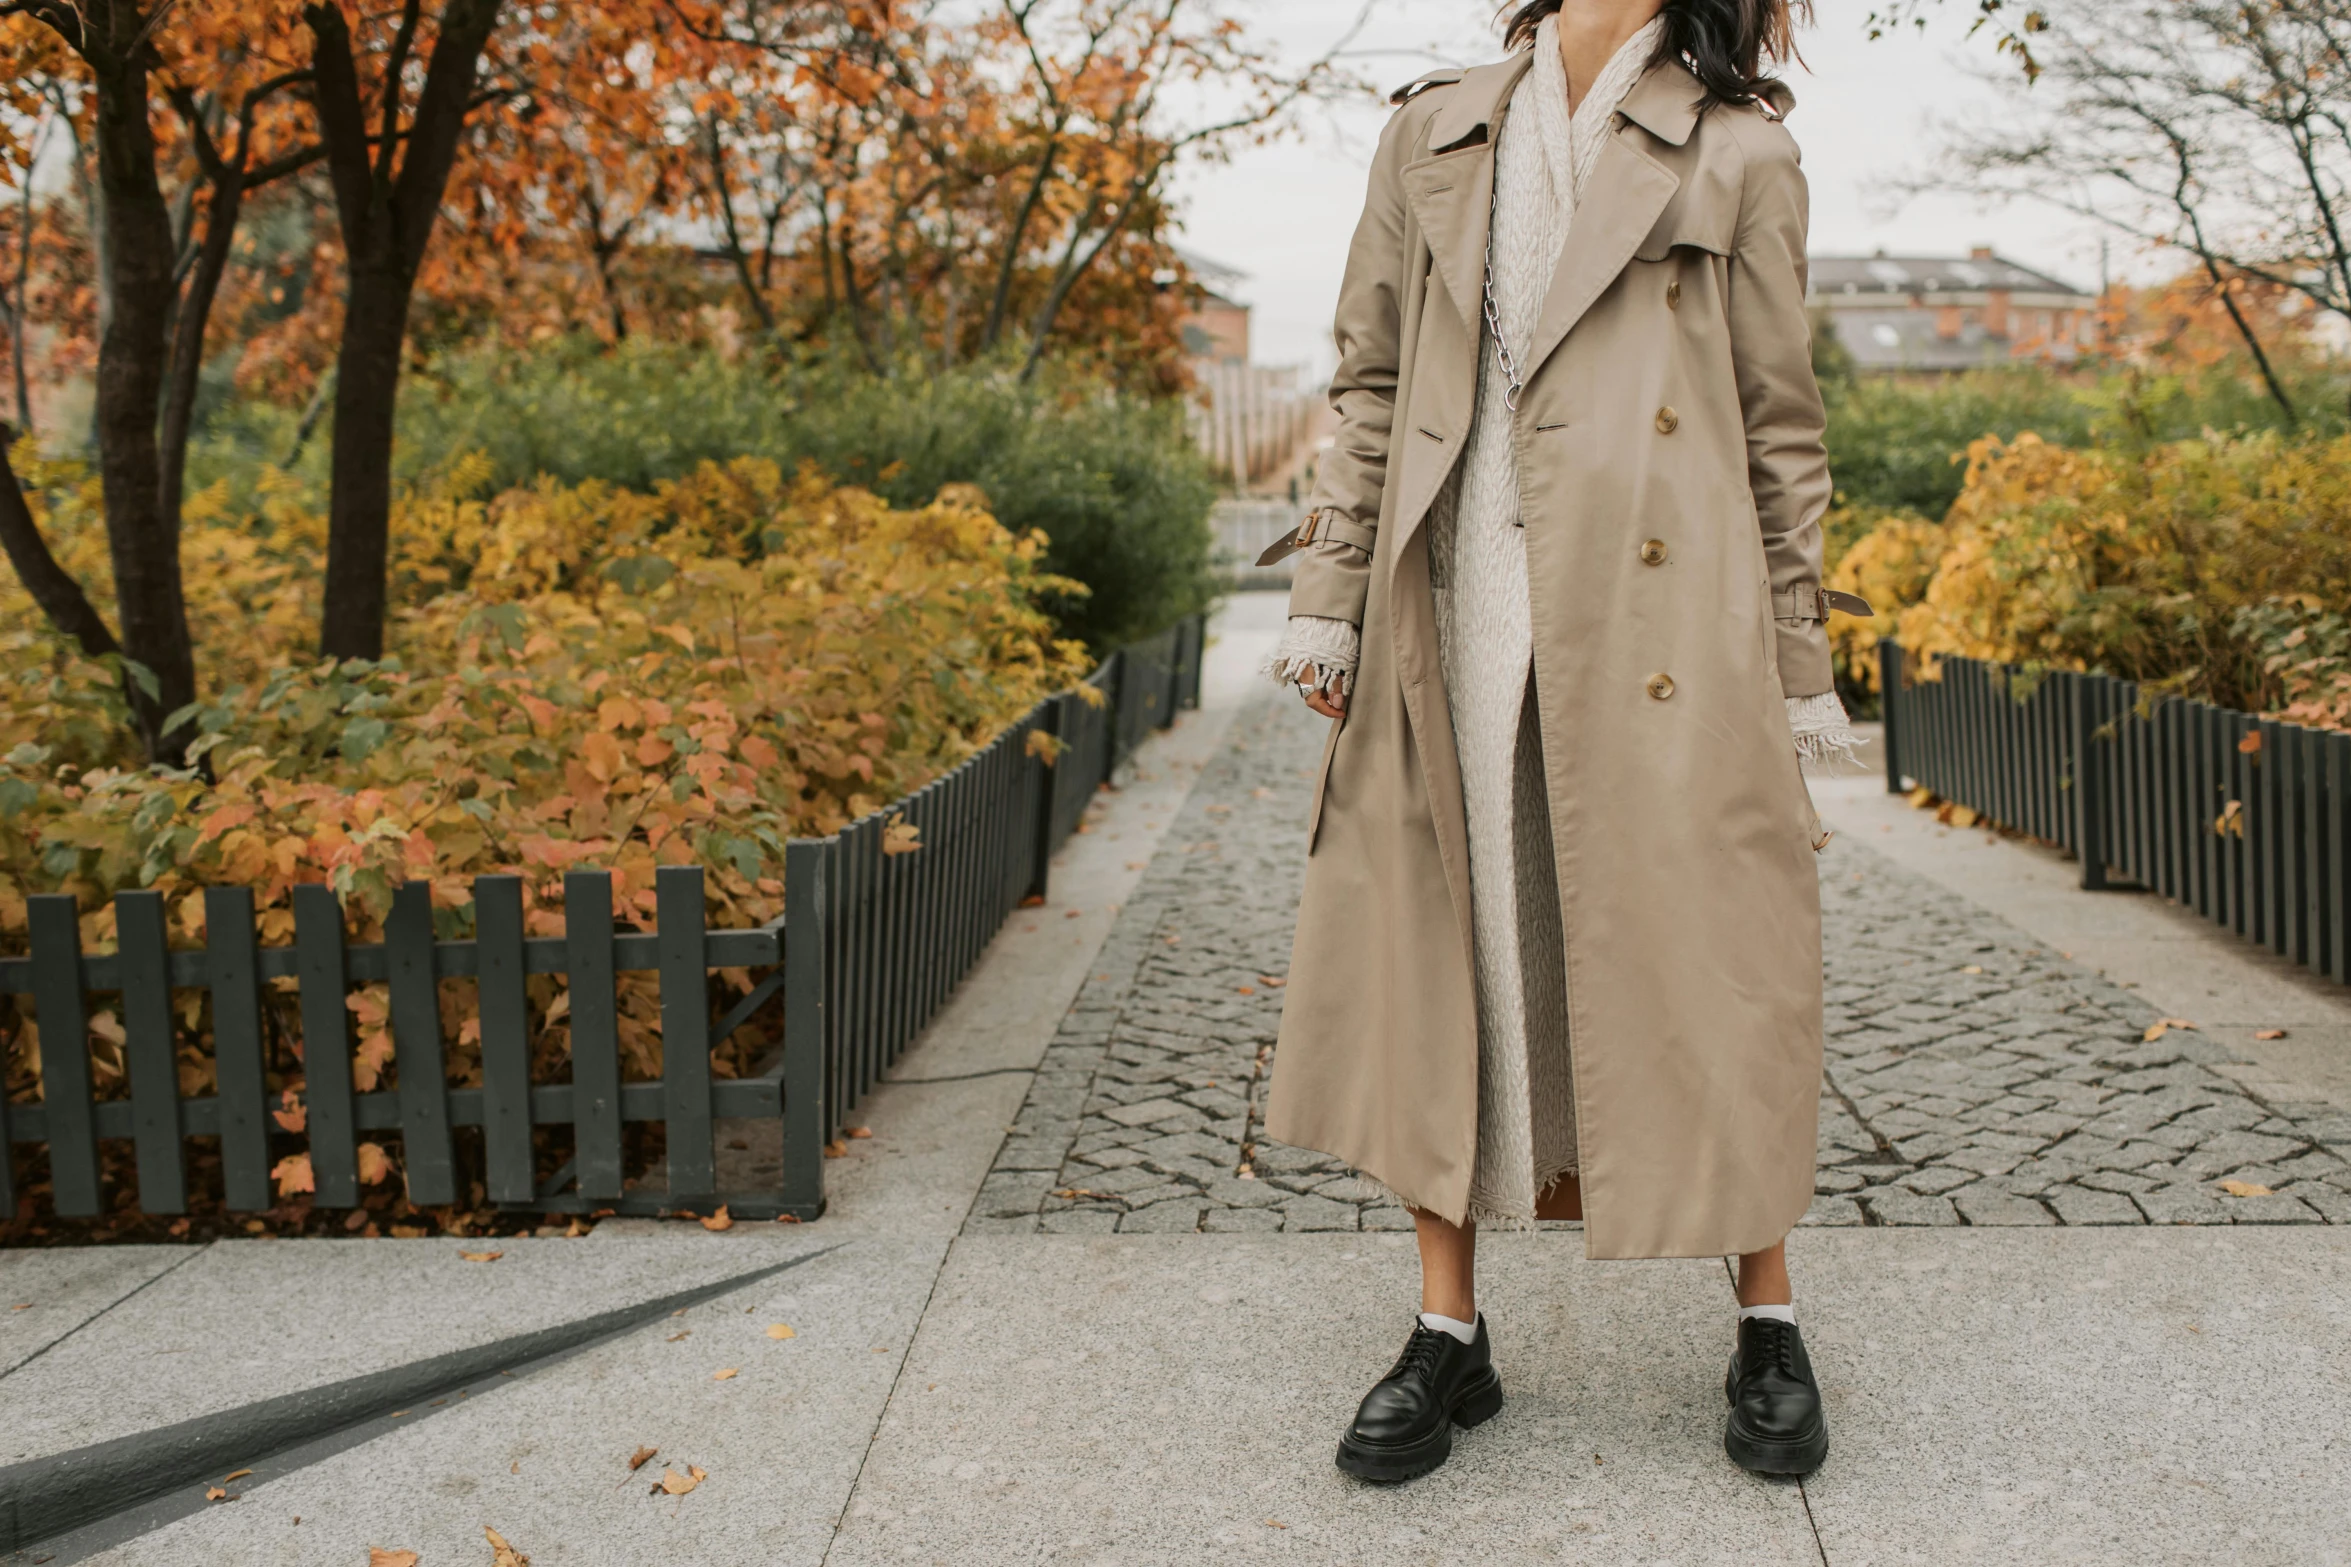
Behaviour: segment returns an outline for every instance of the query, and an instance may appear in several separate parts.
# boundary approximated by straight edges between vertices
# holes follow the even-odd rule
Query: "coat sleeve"
[[[1389,121],[1374,161],[1365,207],[1352,241],[1333,326],[1340,361],[1329,395],[1340,420],[1334,442],[1319,464],[1311,504],[1369,531],[1377,529],[1386,480],[1399,374],[1403,277],[1407,219],[1400,172],[1425,113],[1408,106]],[[1298,554],[1289,613],[1361,624],[1370,578],[1370,551],[1345,543],[1323,540]]]
[[[1795,143],[1783,126],[1755,115],[1741,115],[1746,167],[1732,261],[1728,319],[1735,375],[1744,418],[1749,480],[1760,524],[1771,589],[1776,598],[1804,587],[1818,589],[1823,573],[1822,516],[1831,502],[1832,488],[1824,442],[1825,413],[1811,362],[1809,322],[1805,306],[1808,197]],[[1833,690],[1833,670],[1825,623],[1808,617],[1776,619],[1777,655],[1784,696],[1800,699]]]

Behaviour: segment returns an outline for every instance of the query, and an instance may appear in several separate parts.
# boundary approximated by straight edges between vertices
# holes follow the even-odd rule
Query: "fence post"
[[[2080,884],[2084,890],[2108,890],[2105,824],[2105,767],[2095,739],[2099,721],[2092,694],[2093,682],[2085,677],[2067,678],[2072,792],[2074,796],[2075,828],[2081,871]]]
[[[656,871],[656,901],[668,1192],[672,1199],[705,1197],[716,1190],[711,1089],[711,1022],[705,949],[705,876],[701,866],[663,866]]]
[[[1897,715],[1903,672],[1903,648],[1891,638],[1881,638],[1877,645],[1879,651],[1882,725],[1882,749],[1886,774],[1887,792],[1895,794],[1903,793],[1903,774],[1901,753],[1898,743],[1898,724]]]
[[[27,898],[30,955],[33,960],[33,999],[39,1015],[42,1088],[55,1212],[61,1217],[92,1217],[102,1212],[100,1172],[91,1095],[87,1013],[76,899],[71,894],[36,894]]]
[[[829,933],[826,928],[827,885],[831,844],[825,840],[792,840],[787,846],[784,938],[785,998],[782,1152],[783,1203],[804,1217],[815,1217],[824,1204],[824,1147],[830,1131],[824,1106],[827,1028],[826,957]]]
[[[1050,736],[1063,754],[1054,756],[1052,746],[1036,761],[1039,768],[1030,875],[1024,898],[1042,902],[1049,897],[1050,864],[1055,848],[1052,831],[1057,801],[1057,769],[1070,748],[1059,745],[1064,727],[1065,704],[1078,699],[1057,695],[1042,701],[1034,732]]]

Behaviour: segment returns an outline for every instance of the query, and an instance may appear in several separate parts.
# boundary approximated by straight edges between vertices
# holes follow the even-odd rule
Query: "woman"
[[[1475,1227],[1581,1217],[1592,1258],[1740,1256],[1726,1448],[1747,1469],[1806,1474],[1826,1456],[1827,1430],[1792,1308],[1782,1242],[1812,1197],[1821,1043],[1818,831],[1798,763],[1853,743],[1831,679],[1818,521],[1831,496],[1804,304],[1806,199],[1783,86],[1760,71],[1793,55],[1791,0],[1533,0],[1511,18],[1505,61],[1412,83],[1381,141],[1337,312],[1339,430],[1304,525],[1268,557],[1299,550],[1287,635],[1270,669],[1331,720],[1268,1124],[1272,1138],[1341,1156],[1413,1211],[1423,1269],[1423,1311],[1395,1368],[1366,1396],[1339,1449],[1341,1468],[1377,1480],[1425,1474],[1450,1455],[1450,1424],[1485,1420],[1503,1401],[1472,1287]]]

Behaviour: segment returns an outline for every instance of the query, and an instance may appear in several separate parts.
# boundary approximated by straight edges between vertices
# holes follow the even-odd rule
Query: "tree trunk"
[[[32,598],[58,631],[74,638],[87,657],[99,658],[120,652],[117,641],[79,583],[54,558],[40,534],[10,462],[8,449],[16,433],[0,424],[0,554],[4,552]]]
[[[174,249],[169,212],[158,182],[146,66],[136,53],[129,62],[93,62],[98,185],[105,230],[101,292],[106,305],[97,376],[96,422],[100,443],[100,470],[123,654],[153,676],[129,681],[133,709],[151,759],[176,763],[185,736],[164,734],[163,719],[195,699],[194,661],[184,603],[176,521],[164,510],[157,438],[167,325],[174,296]]]
[[[499,17],[501,0],[447,0],[405,138],[378,137],[370,129],[347,20],[337,4],[312,3],[302,13],[314,41],[312,70],[319,122],[347,260],[347,309],[336,367],[328,554],[320,643],[326,657],[378,659],[384,648],[394,415],[410,301],[473,101],[481,58]],[[422,0],[408,0],[391,73],[397,81]],[[383,130],[390,133],[397,115],[385,110]]]
[[[382,658],[387,598],[388,537],[396,399],[412,284],[390,258],[353,256],[336,372],[332,432],[329,540],[320,647],[329,658],[374,660]]]

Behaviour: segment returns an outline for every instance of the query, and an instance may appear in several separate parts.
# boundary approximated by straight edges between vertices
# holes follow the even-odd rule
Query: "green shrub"
[[[682,476],[704,461],[760,455],[792,471],[805,461],[902,506],[924,506],[947,484],[976,484],[1006,527],[1049,537],[1048,570],[1084,582],[1092,592],[1052,603],[1062,631],[1101,651],[1203,608],[1213,593],[1208,518],[1216,482],[1186,434],[1181,404],[1122,396],[1090,383],[1048,377],[1030,386],[992,367],[886,378],[824,362],[775,369],[688,346],[630,342],[616,349],[574,340],[526,354],[483,349],[445,356],[411,382],[401,409],[401,450],[412,479],[463,451],[484,453],[496,488],[528,484],[544,473],[571,485],[594,479],[639,489]]]

